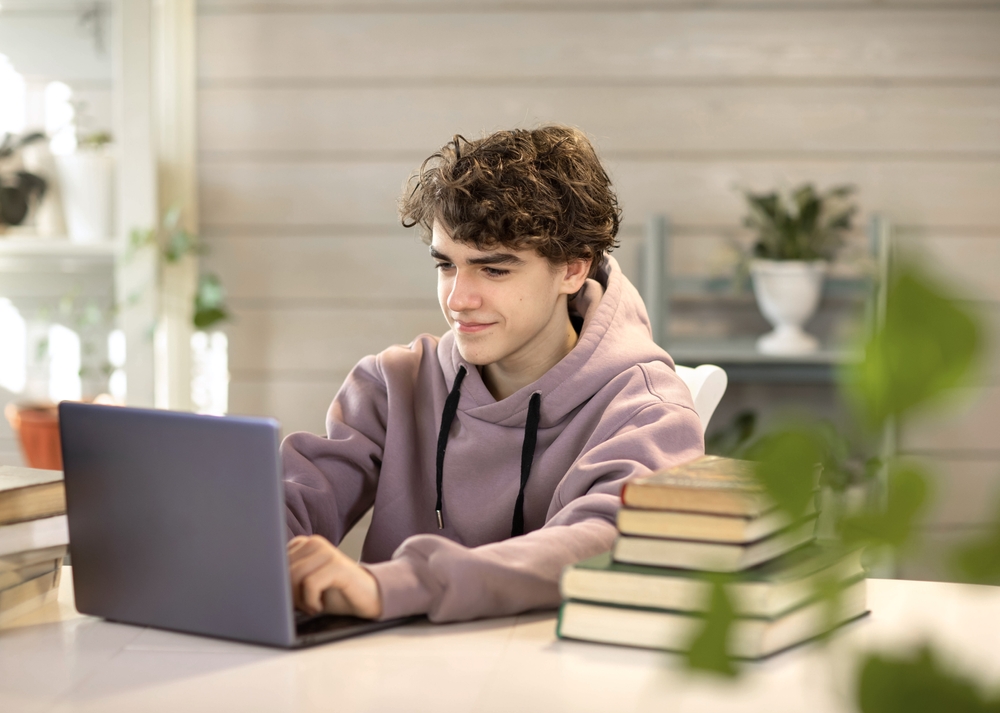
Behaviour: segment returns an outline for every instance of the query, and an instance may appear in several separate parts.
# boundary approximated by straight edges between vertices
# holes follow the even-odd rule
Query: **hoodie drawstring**
[[[437,491],[436,514],[439,529],[443,529],[442,500],[443,469],[445,452],[450,429],[457,411],[460,398],[460,386],[466,374],[465,366],[460,366],[451,390],[446,400],[442,416],[442,420],[437,444],[436,463],[436,487]]]
[[[524,534],[524,522],[523,507],[525,487],[531,470],[537,437],[537,433],[540,417],[540,406],[541,396],[540,392],[534,392],[530,398],[526,422],[524,439],[522,448],[521,461],[520,486],[515,505],[512,523],[511,538]]]
[[[540,418],[541,393],[537,392],[530,397],[526,420],[521,459],[520,483],[512,520],[511,537],[522,535],[524,531],[524,516],[523,512],[524,492],[529,477],[534,455]],[[444,458],[451,426],[458,409],[461,384],[466,374],[465,366],[460,366],[451,390],[445,402],[437,445],[436,462],[436,487],[437,491],[436,510],[438,529],[443,529],[443,472]]]

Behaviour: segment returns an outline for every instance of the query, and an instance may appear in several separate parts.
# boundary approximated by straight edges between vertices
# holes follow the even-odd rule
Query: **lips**
[[[457,331],[464,334],[474,334],[484,331],[496,323],[486,323],[456,320],[454,322],[454,326]]]

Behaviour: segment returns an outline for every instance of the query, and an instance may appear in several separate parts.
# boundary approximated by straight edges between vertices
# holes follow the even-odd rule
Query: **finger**
[[[324,610],[323,601],[324,592],[331,589],[338,590],[343,587],[343,572],[335,565],[330,565],[315,571],[306,576],[301,587],[304,606],[312,613],[317,613]]]
[[[342,590],[333,587],[323,590],[321,598],[323,611],[333,614],[344,615],[353,615],[355,612],[355,608],[345,595]]]

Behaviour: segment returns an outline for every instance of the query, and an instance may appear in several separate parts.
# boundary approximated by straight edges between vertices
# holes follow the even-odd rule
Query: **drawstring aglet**
[[[438,526],[439,530],[443,529],[443,523],[442,512],[439,508],[436,511]]]

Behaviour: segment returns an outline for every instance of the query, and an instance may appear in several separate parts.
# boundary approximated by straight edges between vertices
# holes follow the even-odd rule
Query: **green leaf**
[[[982,329],[970,311],[949,296],[949,292],[912,264],[907,264],[899,270],[889,286],[884,324],[871,337],[864,349],[864,362],[846,367],[841,375],[843,389],[862,423],[874,431],[880,431],[888,419],[901,416],[932,403],[947,391],[967,379],[980,356],[983,346]]]
[[[914,463],[893,461],[888,476],[888,496],[885,508],[864,512],[846,517],[839,525],[845,542],[850,545],[886,546],[901,549],[909,542],[918,516],[928,499],[928,476]]]
[[[858,691],[858,704],[862,713],[983,713],[1000,711],[1000,699],[987,699],[971,680],[944,668],[928,645],[924,645],[912,658],[897,658],[878,654],[870,655],[861,667]]]
[[[767,493],[777,506],[794,518],[802,516],[814,495],[817,483],[817,471],[827,458],[827,451],[822,438],[814,428],[796,427],[779,431],[763,437],[746,450],[746,458],[757,462],[756,474]]]
[[[734,611],[725,587],[725,579],[721,577],[713,577],[712,586],[708,610],[704,619],[704,624],[693,640],[688,650],[687,659],[688,666],[693,669],[711,672],[728,677],[735,677],[738,672],[729,656],[728,643],[731,626],[735,618]]]
[[[985,584],[1000,584],[1000,507],[997,507],[997,515],[989,531],[959,547],[952,555],[951,564],[954,571],[964,581]]]
[[[194,324],[199,329],[205,329],[219,322],[228,320],[230,316],[225,306],[225,291],[218,276],[212,273],[207,273],[200,276],[195,298],[194,313]]]

